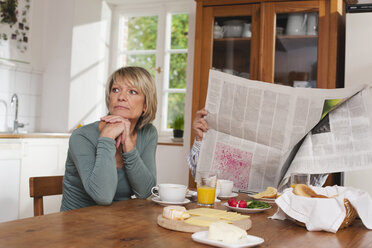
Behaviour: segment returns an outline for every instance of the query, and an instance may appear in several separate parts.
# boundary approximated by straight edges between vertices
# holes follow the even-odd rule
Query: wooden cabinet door
[[[260,29],[260,17],[259,5],[255,4],[244,4],[246,5],[216,6],[197,8],[200,10],[197,14],[197,21],[195,43],[194,80],[193,97],[197,102],[193,102],[193,113],[204,107],[207,92],[209,72],[212,68],[236,75],[258,80],[259,51]],[[225,28],[223,37],[218,37],[214,36],[214,29],[215,25]],[[238,22],[243,23],[241,32],[236,35],[230,27],[235,25],[234,22]],[[248,22],[250,25],[251,37],[245,28]]]
[[[259,77],[262,81],[278,83],[291,86],[295,86],[325,88],[335,88],[327,80],[328,71],[329,27],[329,18],[326,12],[326,1],[321,0],[319,1],[302,1],[280,2],[262,3],[262,15],[264,26],[262,45],[262,58],[260,66]]]

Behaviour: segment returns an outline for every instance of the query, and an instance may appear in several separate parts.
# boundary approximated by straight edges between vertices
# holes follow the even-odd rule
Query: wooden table
[[[192,241],[191,234],[167,230],[156,224],[157,216],[162,213],[163,207],[149,200],[141,200],[137,199],[113,203],[111,206],[96,206],[65,212],[1,223],[0,224],[0,247],[164,247],[168,248],[175,247],[210,247]],[[259,247],[365,247],[372,247],[372,232],[365,228],[359,219],[354,222],[353,226],[340,230],[336,234],[324,232],[310,232],[288,220],[283,221],[266,218],[274,213],[278,207],[274,204],[272,209],[261,213],[251,214],[252,228],[247,233],[262,237],[266,241]],[[186,208],[196,208],[196,203],[189,203]],[[224,209],[224,205],[217,203],[216,208]]]

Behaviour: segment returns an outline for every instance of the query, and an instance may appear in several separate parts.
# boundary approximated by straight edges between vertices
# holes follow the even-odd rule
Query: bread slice
[[[293,193],[300,196],[316,198],[328,198],[327,196],[321,195],[318,194],[314,191],[308,186],[304,184],[296,184],[293,190]]]
[[[257,199],[264,198],[276,198],[277,194],[277,189],[273,187],[266,187],[268,188],[264,191],[257,194],[253,195],[253,198]]]

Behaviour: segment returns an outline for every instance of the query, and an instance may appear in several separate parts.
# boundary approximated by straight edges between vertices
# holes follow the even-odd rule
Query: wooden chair
[[[43,196],[56,195],[62,194],[62,184],[63,176],[45,176],[41,177],[30,177],[29,179],[30,197],[34,197],[34,216],[39,216],[44,214],[43,203]]]

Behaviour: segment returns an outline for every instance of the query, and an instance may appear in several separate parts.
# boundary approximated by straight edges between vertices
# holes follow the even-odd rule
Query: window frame
[[[189,2],[184,2],[171,2],[148,4],[143,4],[143,3],[128,5],[128,4],[116,6],[113,11],[111,34],[111,41],[109,65],[109,71],[111,72],[117,69],[118,57],[121,53],[119,46],[120,33],[119,29],[121,17],[126,16],[158,16],[158,31],[156,43],[157,43],[155,53],[156,58],[155,63],[155,68],[161,68],[161,72],[155,72],[155,80],[157,89],[158,107],[155,120],[153,122],[157,129],[160,136],[167,137],[172,136],[172,129],[166,129],[167,123],[168,93],[185,93],[185,108],[184,113],[186,117],[186,111],[188,75],[189,68],[186,69],[186,86],[182,89],[169,89],[169,67],[170,55],[175,53],[186,52],[188,57],[190,54],[190,38],[188,41],[188,48],[184,49],[171,49],[171,44],[170,40],[171,36],[171,18],[173,14],[180,14],[184,13],[189,15],[189,33],[190,31],[190,17],[192,13]],[[187,67],[190,67],[189,63],[187,63]]]

